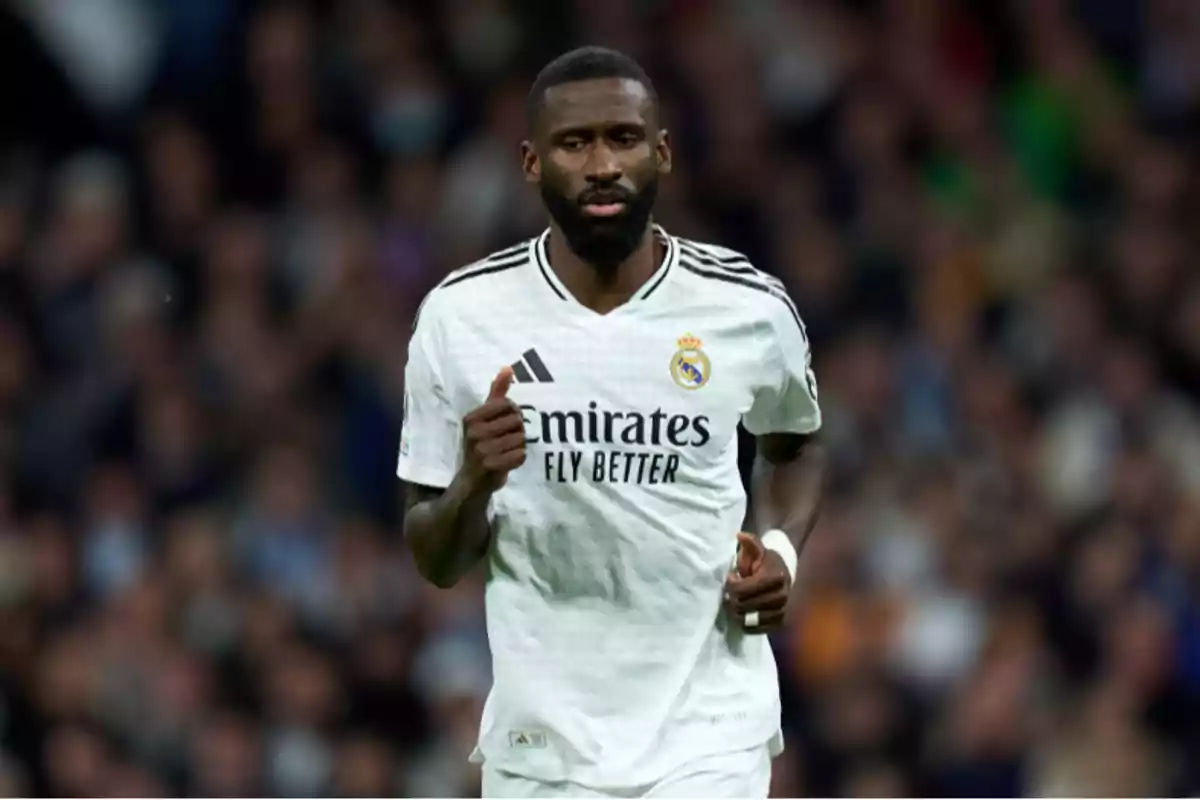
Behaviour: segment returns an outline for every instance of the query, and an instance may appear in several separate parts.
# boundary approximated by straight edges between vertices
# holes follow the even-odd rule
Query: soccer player
[[[448,588],[481,560],[487,566],[486,609],[494,678],[473,760],[483,764],[483,796],[767,797],[772,760],[782,749],[777,669],[766,635],[784,621],[799,552],[815,521],[823,471],[821,450],[812,438],[822,422],[804,327],[780,283],[729,249],[672,236],[651,220],[659,179],[671,172],[671,150],[651,81],[633,60],[609,49],[583,48],[560,56],[539,74],[529,94],[530,139],[521,145],[524,174],[540,192],[551,222],[543,234],[452,273],[423,301],[410,343],[398,473],[409,489],[405,533],[423,577]],[[742,532],[747,504],[737,466],[738,423],[757,437],[754,516],[759,535]]]

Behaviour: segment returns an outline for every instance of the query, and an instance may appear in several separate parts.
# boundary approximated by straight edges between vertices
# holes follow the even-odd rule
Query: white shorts
[[[483,766],[482,775],[482,798],[768,798],[771,780],[772,759],[769,745],[763,745],[749,750],[708,757],[684,765],[653,784],[642,786],[592,788],[569,782],[543,782]]]

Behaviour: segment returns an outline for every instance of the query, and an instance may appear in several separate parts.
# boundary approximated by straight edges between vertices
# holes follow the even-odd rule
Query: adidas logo
[[[541,358],[532,347],[522,355],[521,359],[511,365],[517,383],[552,383],[554,380]]]
[[[510,747],[522,749],[529,748],[545,748],[547,744],[546,735],[543,731],[510,731],[509,736],[509,741]]]

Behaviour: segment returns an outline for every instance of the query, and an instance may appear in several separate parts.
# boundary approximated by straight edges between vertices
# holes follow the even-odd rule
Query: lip
[[[583,212],[589,216],[598,217],[610,217],[615,216],[625,211],[627,207],[626,203],[622,201],[615,201],[613,202],[598,202],[586,203],[582,205]]]

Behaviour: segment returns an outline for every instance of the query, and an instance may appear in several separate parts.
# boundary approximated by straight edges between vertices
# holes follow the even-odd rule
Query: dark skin
[[[514,378],[512,367],[505,366],[495,377],[486,401],[463,418],[463,464],[449,487],[444,490],[413,484],[407,484],[407,508],[404,525],[405,536],[411,547],[418,570],[424,578],[440,588],[451,588],[486,554],[491,533],[486,511],[491,497],[506,482],[508,473],[525,463],[526,453],[524,424],[518,407],[506,396]]]
[[[564,196],[574,198],[591,189],[619,188],[636,194],[650,181],[671,172],[672,158],[668,131],[658,128],[658,112],[651,96],[640,82],[624,79],[598,79],[561,85],[547,89],[532,140],[521,143],[522,166],[528,184],[546,184]],[[571,250],[556,222],[552,221],[548,248],[550,261],[559,279],[580,303],[602,315],[623,304],[651,277],[665,256],[648,226],[637,249],[614,270],[597,270]]]
[[[818,438],[811,435],[769,434],[757,437],[757,453],[752,486],[753,512],[757,528],[761,530],[781,529],[787,534],[797,552],[801,552],[818,519],[826,472],[826,453]],[[737,566],[726,581],[726,609],[748,634],[766,634],[782,628],[786,621],[793,584],[782,556],[763,546],[759,536],[741,531],[738,535],[739,544]],[[759,613],[759,623],[751,628],[745,625],[745,615],[753,610]]]
[[[670,135],[659,127],[657,109],[650,94],[639,82],[623,79],[599,79],[554,86],[545,95],[532,140],[521,143],[522,164],[527,181],[575,199],[587,191],[615,187],[632,194],[671,170]],[[523,422],[518,408],[506,395],[513,379],[508,366],[498,373],[486,402],[463,418],[463,467],[446,490],[408,484],[405,529],[419,572],[442,589],[455,585],[487,552],[491,533],[486,511],[491,497],[505,483],[508,472],[521,466],[526,458]],[[759,529],[784,528],[799,552],[816,521],[824,472],[824,451],[811,437],[774,434],[758,438],[759,465],[754,488],[754,512]],[[653,275],[665,256],[648,226],[635,250],[614,269],[597,269],[573,252],[552,220],[548,254],[556,275],[578,302],[602,315],[623,304]],[[747,632],[765,634],[783,624],[791,583],[782,559],[751,534],[739,533],[739,571],[727,582],[728,607],[740,624],[748,610],[760,611],[760,624]]]
[[[647,90],[637,81],[608,79],[565,84],[547,90],[532,139],[521,144],[522,164],[528,183],[548,185],[566,197],[578,197],[584,190],[611,187],[637,192],[653,177],[670,173],[671,159],[668,133],[658,128],[657,111]],[[464,466],[446,490],[412,484],[407,486],[407,510],[404,527],[419,573],[433,584],[445,589],[455,585],[486,554],[491,533],[486,511],[492,494],[503,485],[508,472],[525,462],[525,444],[520,409],[505,396],[513,374],[506,366],[497,377],[487,402],[463,417]],[[602,314],[626,302],[656,270],[664,255],[648,227],[638,247],[614,270],[598,271],[571,251],[554,222],[548,252],[557,276],[578,301]]]

